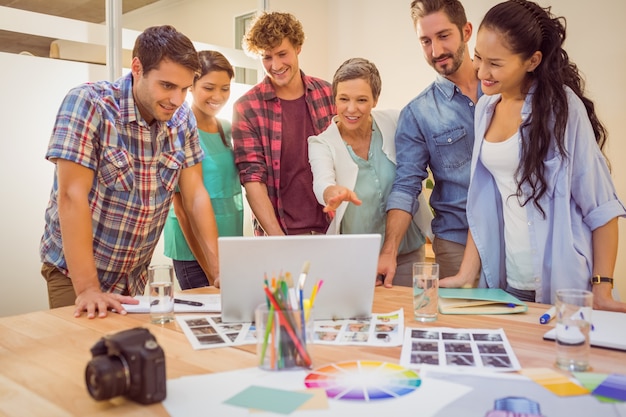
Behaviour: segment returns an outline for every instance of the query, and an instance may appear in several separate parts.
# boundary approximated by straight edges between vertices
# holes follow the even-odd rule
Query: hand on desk
[[[597,310],[601,310],[621,312],[626,312],[626,303],[620,302],[613,299],[611,285],[607,283],[602,283],[592,286],[592,291],[594,295],[593,308]]]
[[[392,283],[395,276],[397,265],[396,257],[390,254],[386,253],[381,253],[379,256],[376,281],[376,286],[383,286],[387,288],[391,288],[393,287]]]
[[[75,303],[76,307],[74,314],[75,317],[80,317],[85,310],[89,319],[94,319],[98,311],[98,317],[103,318],[107,316],[108,310],[113,309],[123,315],[127,314],[126,310],[123,308],[122,303],[131,304],[138,304],[139,301],[130,296],[125,296],[118,294],[104,293],[99,289],[90,289],[85,290],[77,296]]]

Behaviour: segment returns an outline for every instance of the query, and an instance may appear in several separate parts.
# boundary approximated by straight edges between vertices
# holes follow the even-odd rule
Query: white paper
[[[324,320],[319,320],[314,322],[314,332],[313,339],[315,344],[346,345],[388,346],[389,347],[402,345],[404,334],[404,321],[403,308],[389,313],[375,313],[368,319]]]
[[[194,349],[205,349],[256,343],[255,328],[251,323],[222,323],[220,314],[212,315],[192,315],[176,316],[176,320]]]
[[[437,417],[462,416],[487,416],[494,408],[495,401],[507,397],[516,397],[539,405],[542,416],[588,417],[592,416],[613,417],[623,416],[625,403],[606,403],[600,401],[592,395],[559,396],[525,376],[514,373],[498,373],[483,371],[476,369],[470,371],[451,368],[431,368],[420,370],[420,374],[425,381],[433,379],[461,384],[474,388],[470,394],[451,402],[438,412]],[[519,415],[510,411],[509,415]]]
[[[219,416],[237,417],[242,416],[256,416],[260,417],[281,415],[269,412],[253,412],[248,409],[222,403],[252,385],[296,391],[306,389],[304,381],[309,371],[302,370],[292,371],[264,371],[257,368],[247,368],[241,370],[219,373],[184,377],[167,381],[167,398],[162,403],[171,417]],[[421,417],[431,417],[448,404],[470,392],[472,388],[465,385],[434,379],[430,380],[424,379],[419,387],[411,393],[397,398],[372,401],[336,400],[328,399],[329,408],[325,410],[297,410],[288,416],[295,417],[328,416],[344,417],[348,416],[371,417],[417,415]]]
[[[521,369],[519,362],[505,334],[503,329],[470,329],[436,328],[406,328],[400,361],[401,365],[413,368],[433,366],[458,368],[460,370],[473,370],[482,369],[494,371],[513,371]]]
[[[314,334],[312,343],[319,344],[373,346],[390,347],[402,345],[404,334],[404,322],[403,309],[387,313],[375,313],[368,319],[322,320],[314,322]],[[203,349],[256,343],[255,327],[253,323],[222,323],[220,314],[207,314],[209,315],[177,316],[176,319],[194,349]],[[328,341],[328,334],[332,339]]]
[[[203,304],[202,306],[195,306],[186,304],[176,303],[174,305],[174,309],[175,313],[200,313],[221,312],[221,301],[220,294],[186,294],[182,295],[175,295],[175,299],[199,302]],[[141,296],[134,296],[135,299],[139,300],[139,304],[121,304],[128,313],[150,313],[149,296]]]

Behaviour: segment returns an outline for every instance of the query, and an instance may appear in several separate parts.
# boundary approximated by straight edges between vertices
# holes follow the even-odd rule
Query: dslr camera
[[[159,402],[166,398],[166,373],[164,352],[148,329],[138,327],[103,337],[90,349],[93,357],[88,363],[85,372],[86,385],[91,396],[97,400],[104,400],[123,395],[136,402],[143,404],[149,404]]]

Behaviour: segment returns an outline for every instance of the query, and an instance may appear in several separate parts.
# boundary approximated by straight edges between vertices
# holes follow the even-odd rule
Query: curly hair
[[[509,0],[495,6],[488,11],[479,27],[479,32],[483,27],[493,30],[502,35],[510,51],[526,60],[537,51],[542,52],[542,61],[533,72],[528,74],[528,85],[535,83],[536,87],[532,97],[532,115],[520,127],[522,138],[521,162],[518,168],[518,198],[522,198],[521,186],[525,183],[531,187],[531,195],[520,202],[524,205],[531,201],[544,214],[539,202],[547,190],[544,162],[554,140],[558,151],[562,157],[567,157],[564,140],[568,114],[567,94],[563,86],[571,88],[584,104],[598,145],[602,149],[606,140],[607,132],[595,113],[594,103],[584,95],[584,81],[576,65],[569,58],[563,46],[566,36],[565,18],[552,15],[550,7],[543,8],[534,2],[523,0]]]
[[[243,38],[242,43],[243,48],[248,54],[256,56],[260,55],[266,50],[270,50],[281,44],[284,38],[287,38],[295,48],[299,48],[304,43],[305,35],[301,24],[291,13],[275,12],[264,12],[255,18],[249,30]]]

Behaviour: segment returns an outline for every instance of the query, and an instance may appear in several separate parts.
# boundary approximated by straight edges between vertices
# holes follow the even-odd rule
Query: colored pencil
[[[302,344],[300,340],[294,332],[294,328],[290,324],[288,320],[285,315],[285,311],[280,309],[280,306],[274,296],[265,285],[264,290],[270,302],[274,307],[278,315],[279,322],[284,328],[295,345],[297,350],[302,358],[306,366],[310,366],[312,362],[310,357],[307,352],[305,348]]]

